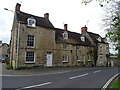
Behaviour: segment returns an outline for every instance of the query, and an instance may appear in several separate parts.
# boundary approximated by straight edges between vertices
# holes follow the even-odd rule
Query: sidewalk
[[[28,76],[41,75],[54,74],[59,73],[70,72],[71,71],[83,69],[84,68],[78,67],[50,67],[46,68],[48,67],[44,68],[40,68],[40,67],[30,69],[16,70],[7,70],[5,67],[5,63],[2,63],[2,76]]]

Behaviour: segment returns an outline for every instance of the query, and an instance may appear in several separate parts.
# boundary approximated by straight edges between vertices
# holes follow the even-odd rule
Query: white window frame
[[[36,25],[36,20],[33,18],[28,18],[27,21],[28,26],[31,27],[35,27]],[[30,23],[31,21],[32,23],[33,24]]]
[[[65,31],[63,34],[63,38],[66,39],[68,39],[68,33]]]
[[[33,51],[26,51],[25,54],[25,63],[35,63],[35,52]],[[27,61],[26,57],[27,53],[28,52],[34,52],[34,61]]]
[[[63,55],[63,61],[61,62],[68,62],[68,55]]]
[[[85,41],[85,37],[83,36],[79,37],[81,38],[81,41]]]
[[[35,36],[33,35],[29,35],[31,34],[27,35],[27,47],[30,48],[34,48],[35,46]],[[28,36],[34,36],[33,46],[28,46],[28,42],[31,43],[31,41],[30,41]]]
[[[63,50],[68,50],[68,44],[67,43],[63,43]]]

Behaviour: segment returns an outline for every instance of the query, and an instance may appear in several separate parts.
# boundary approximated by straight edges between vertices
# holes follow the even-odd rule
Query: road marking
[[[78,75],[78,76],[71,77],[68,79],[73,79],[85,76],[89,74],[90,73],[85,73],[87,74]]]
[[[103,86],[101,90],[106,90],[106,89],[113,80],[119,75],[120,75],[120,73],[119,73],[115,75],[107,81],[107,83]]]
[[[98,71],[94,71],[93,73],[101,72],[101,70],[96,70]]]
[[[18,89],[15,90],[17,90],[28,89],[29,88],[38,87],[50,84],[53,82],[48,82],[46,83],[35,85],[29,86]]]

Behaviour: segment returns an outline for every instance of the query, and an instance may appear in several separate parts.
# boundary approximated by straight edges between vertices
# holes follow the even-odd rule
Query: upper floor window
[[[63,49],[66,50],[68,49],[68,44],[66,43],[63,44]]]
[[[34,54],[35,56],[34,52],[26,52],[26,62],[34,62],[35,61]]]
[[[100,47],[100,54],[102,54],[102,47]]]
[[[28,35],[27,40],[27,46],[30,47],[34,47],[34,36],[32,35]]]
[[[85,41],[85,37],[83,36],[81,36],[81,41]]]
[[[109,48],[107,46],[106,48],[106,54],[110,53],[109,52]]]
[[[63,38],[66,39],[68,39],[68,33],[65,31],[63,34]]]
[[[30,27],[35,27],[36,25],[36,20],[33,18],[28,18],[27,20],[29,28]]]
[[[80,49],[80,45],[77,45],[76,48],[78,51]]]
[[[68,55],[63,55],[63,62],[68,62]]]

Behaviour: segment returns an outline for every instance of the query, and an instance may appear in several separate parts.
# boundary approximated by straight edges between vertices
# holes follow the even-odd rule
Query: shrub
[[[7,70],[12,69],[13,69],[13,66],[11,65],[6,65],[6,69],[9,69]]]
[[[7,58],[5,60],[6,65],[9,65],[10,64],[10,60],[11,59]]]

